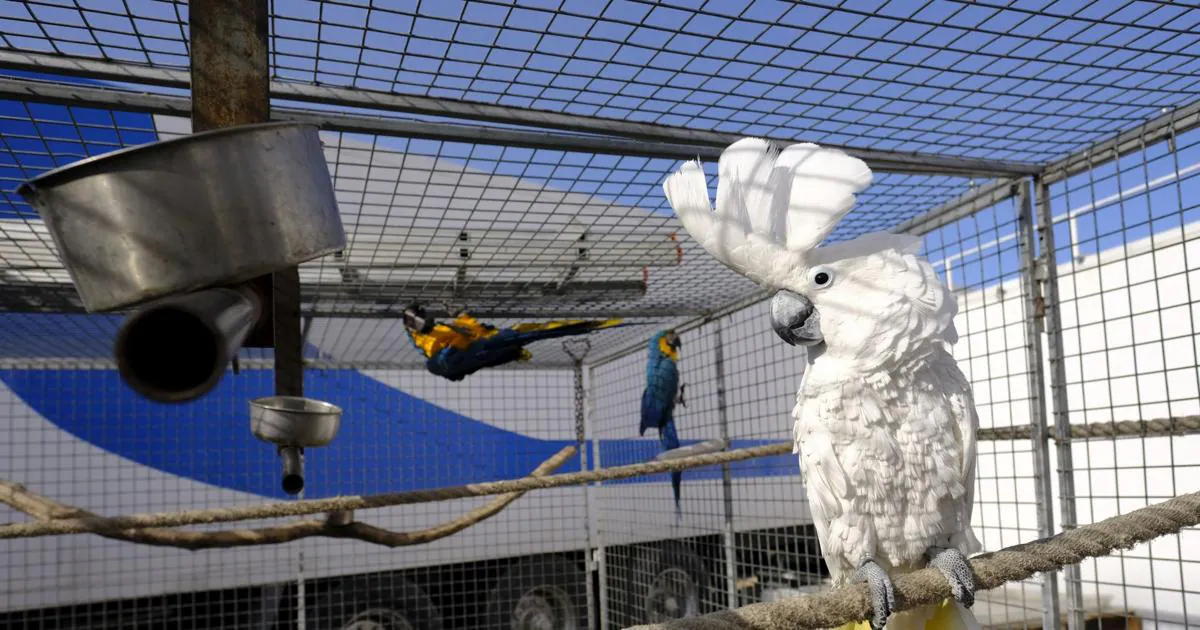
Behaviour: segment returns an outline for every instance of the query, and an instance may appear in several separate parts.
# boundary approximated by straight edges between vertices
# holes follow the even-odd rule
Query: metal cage
[[[307,498],[433,488],[521,477],[567,446],[576,450],[557,472],[599,469],[652,459],[658,436],[636,433],[648,337],[667,327],[680,332],[687,406],[676,411],[682,441],[725,440],[731,448],[791,441],[791,413],[806,357],[774,337],[759,287],[715,261],[684,233],[662,195],[661,182],[682,160],[700,159],[711,178],[721,148],[745,135],[837,146],[867,161],[876,177],[831,240],[882,230],[913,233],[958,300],[956,357],[971,381],[981,421],[974,527],[987,551],[1046,536],[1199,489],[1200,373],[1197,368],[1200,187],[1200,7],[1191,2],[743,2],[273,1],[259,0],[31,0],[0,3],[0,404],[0,521],[46,519],[79,510],[108,515],[220,507],[280,499],[275,452],[247,432],[246,401],[290,384],[346,410],[335,442],[307,454]],[[0,626],[15,628],[515,628],[620,628],[820,591],[827,578],[793,454],[685,471],[678,521],[665,474],[534,492],[454,535],[396,547],[318,537],[283,544],[191,551],[87,534],[1,541]],[[167,406],[143,400],[121,383],[110,355],[120,314],[85,313],[45,226],[14,188],[40,173],[90,156],[191,133],[216,98],[271,118],[317,124],[347,237],[346,249],[298,266],[299,297],[287,302],[303,357],[243,348],[238,370],[198,402]],[[989,628],[1200,627],[1200,533],[1187,531],[979,595],[975,615]],[[550,319],[622,317],[630,326],[588,334],[586,343],[539,342],[531,359],[449,382],[428,373],[400,322],[400,310],[415,300],[441,318],[465,310],[497,326]],[[480,498],[362,511],[353,518],[389,530],[416,532],[444,526],[489,504]],[[206,21],[259,27],[240,58],[225,35],[195,28]]]

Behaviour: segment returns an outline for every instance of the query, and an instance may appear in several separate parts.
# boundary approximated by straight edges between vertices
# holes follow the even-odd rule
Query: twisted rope
[[[1073,439],[1089,439],[1139,436],[1144,437],[1159,437],[1184,435],[1200,433],[1200,416],[1190,415],[1145,420],[1133,420],[1071,424],[1069,437]],[[1033,432],[1033,425],[1026,425],[1003,427],[989,427],[979,429],[977,437],[980,441],[997,440],[995,441],[1031,439]],[[1047,431],[1047,438],[1054,437]]]
[[[394,548],[428,543],[451,535],[494,516],[524,495],[521,491],[501,495],[489,502],[453,520],[418,531],[408,532],[393,531],[359,522],[343,522],[333,515],[350,513],[330,513],[325,520],[304,520],[268,528],[218,531],[193,531],[165,528],[143,528],[128,530],[99,528],[93,533],[106,538],[154,546],[172,547],[192,550],[280,544],[311,537],[353,539]],[[0,480],[0,502],[38,519],[51,520],[78,517],[100,519],[98,515],[35,493],[16,483]],[[575,446],[567,446],[537,467],[530,475],[538,477],[547,475],[564,464],[577,451]]]
[[[1180,496],[1164,502],[1042,539],[974,557],[971,561],[978,590],[989,590],[1010,582],[1027,579],[1037,573],[1053,571],[1089,558],[1098,557],[1200,524],[1200,492]],[[872,611],[866,584],[852,584],[822,594],[753,605],[694,618],[675,620],[660,624],[635,626],[627,630],[791,630],[831,628],[869,618]],[[896,611],[937,604],[951,596],[948,583],[938,570],[929,568],[895,578]]]
[[[768,445],[661,461],[655,461],[590,471],[471,484],[434,489],[310,500],[163,513],[147,513],[105,518],[92,516],[81,516],[0,526],[0,539],[87,533],[113,532],[153,527],[177,527],[189,525],[275,518],[351,510],[359,510],[511,493],[615,480],[688,469],[792,452],[793,445],[790,441]]]

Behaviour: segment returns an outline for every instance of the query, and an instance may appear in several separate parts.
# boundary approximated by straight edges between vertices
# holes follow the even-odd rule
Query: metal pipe
[[[597,144],[622,138],[668,145],[696,145],[702,158],[717,159],[720,149],[740,139],[740,134],[651,123],[544,111],[533,111],[519,107],[441,98],[284,81],[264,81],[261,88],[256,84],[255,89],[284,100],[365,108],[409,114],[430,115],[595,135]],[[864,160],[875,171],[910,173],[932,173],[968,176],[1020,176],[1040,172],[1040,165],[1021,162],[849,147],[837,147]],[[36,53],[0,51],[0,67],[45,72],[68,72],[72,75],[186,88],[188,79],[177,71],[131,64]],[[363,133],[392,122],[388,117],[369,114],[361,116]],[[241,65],[257,69],[260,63],[265,66],[265,54],[237,60]],[[230,5],[229,13],[245,6],[247,0],[216,0],[215,5]],[[193,43],[193,67],[205,65]],[[541,133],[498,129],[504,135],[520,133],[530,136]],[[795,142],[794,137],[780,136],[772,139],[783,144]],[[193,95],[197,89],[197,76],[194,71],[190,77]],[[680,158],[693,159],[698,156],[689,150]],[[201,9],[191,9],[192,16],[201,13]],[[437,123],[419,124],[435,128]],[[197,38],[194,25],[191,37]],[[237,38],[236,32],[227,37]],[[335,118],[345,115],[332,113]]]
[[[1037,218],[1037,233],[1040,240],[1040,279],[1044,308],[1043,323],[1046,336],[1046,355],[1049,365],[1051,415],[1056,446],[1061,521],[1060,526],[1063,531],[1077,528],[1076,499],[1069,405],[1066,392],[1067,382],[1065,370],[1061,315],[1062,303],[1059,296],[1057,252],[1050,198],[1049,185],[1045,179],[1035,176],[1035,202]],[[1063,567],[1068,630],[1083,630],[1085,623],[1082,594],[1082,583],[1080,565],[1074,564]]]
[[[1035,501],[1038,507],[1038,529],[1040,537],[1049,537],[1055,533],[1048,427],[1048,415],[1045,397],[1046,385],[1041,337],[1044,331],[1044,321],[1040,314],[1044,300],[1038,280],[1039,260],[1036,253],[1035,218],[1033,208],[1033,192],[1029,180],[1022,180],[1017,187],[1018,230],[1021,261],[1020,281],[1025,302],[1025,343],[1031,424],[1030,436],[1034,463]],[[1060,627],[1060,600],[1058,586],[1058,572],[1051,571],[1042,573],[1042,615],[1044,628]]]
[[[144,397],[158,402],[177,403],[193,400],[209,392],[218,382],[262,312],[260,300],[252,291],[232,288],[212,288],[187,294],[165,298],[148,305],[128,317],[117,335],[114,352],[118,369],[126,384]]]
[[[725,564],[727,599],[727,608],[732,609],[738,608],[737,571],[734,520],[734,504],[731,467],[728,462],[721,465],[722,475],[722,488],[724,519],[722,538]],[[716,380],[716,400],[720,438],[727,446],[730,441],[729,422],[727,410],[722,319],[714,319],[714,365]]]
[[[279,454],[283,461],[283,468],[282,487],[285,492],[291,495],[298,495],[304,488],[303,456],[301,447],[291,446],[285,446],[279,448]]]
[[[609,629],[608,571],[605,548],[605,539],[599,523],[599,515],[593,520],[590,512],[588,518],[589,533],[594,529],[595,535],[592,541],[593,548],[590,554],[589,563],[594,563],[598,584],[599,630],[605,630]],[[600,446],[601,439],[596,431],[592,431],[590,442],[594,461],[593,466],[595,470],[602,469]],[[593,368],[586,366],[589,384],[595,387],[594,374]],[[597,492],[601,485],[596,483],[587,485],[589,501],[593,494],[593,488]],[[594,398],[589,398],[585,400],[590,413],[593,409]],[[594,513],[598,514],[603,513],[604,503],[600,503],[600,509]]]

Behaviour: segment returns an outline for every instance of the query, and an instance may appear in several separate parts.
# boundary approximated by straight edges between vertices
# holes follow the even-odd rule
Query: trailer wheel
[[[347,578],[317,597],[315,604],[309,610],[312,627],[322,630],[442,630],[443,626],[440,613],[423,589],[408,580],[394,576],[367,575]]]
[[[635,576],[649,581],[640,597],[644,622],[657,623],[673,619],[697,616],[701,613],[702,593],[706,590],[709,576],[701,558],[688,547],[678,542],[665,542],[658,545],[639,548],[635,556]]]
[[[487,609],[487,628],[495,630],[582,630],[587,627],[586,575],[575,564],[559,556],[544,556],[521,560],[508,569],[489,595]]]

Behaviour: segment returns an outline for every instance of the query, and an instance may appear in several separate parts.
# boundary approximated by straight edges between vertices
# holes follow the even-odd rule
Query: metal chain
[[[581,340],[568,340],[563,342],[564,351],[574,362],[575,427],[577,442],[582,446],[585,441],[585,428],[584,424],[586,396],[583,379],[583,360],[591,349],[590,340],[583,339]]]
[[[588,453],[585,422],[586,414],[586,393],[584,385],[583,361],[592,347],[589,339],[564,339],[563,346],[564,352],[574,360],[574,371],[575,432],[579,451],[580,471],[589,471]],[[585,485],[584,510],[586,533],[586,545],[584,550],[586,570],[585,574],[586,582],[587,630],[597,630],[597,621],[594,611],[593,587],[597,578],[596,572],[599,568],[594,558],[595,542],[592,537],[590,507],[590,492]]]
[[[582,445],[585,440],[585,425],[584,421],[585,415],[585,393],[583,379],[583,372],[582,361],[577,360],[575,364],[574,373],[575,418],[576,440]]]

